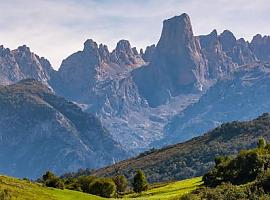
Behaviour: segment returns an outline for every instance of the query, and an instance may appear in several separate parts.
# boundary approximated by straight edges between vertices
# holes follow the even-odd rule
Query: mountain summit
[[[147,99],[150,105],[154,107],[164,103],[172,96],[177,96],[177,95],[198,90],[202,90],[205,80],[205,63],[202,56],[198,39],[194,37],[189,16],[186,14],[182,14],[182,15],[174,17],[163,22],[163,27],[161,36],[156,48],[155,49],[155,53],[149,65],[134,72],[134,78],[142,95]]]

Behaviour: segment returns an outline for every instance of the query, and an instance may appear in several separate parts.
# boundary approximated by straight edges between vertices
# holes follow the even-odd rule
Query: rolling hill
[[[123,174],[128,178],[132,177],[136,169],[142,169],[147,176],[150,182],[156,182],[172,180],[179,180],[191,177],[201,176],[213,166],[215,157],[221,155],[234,155],[243,149],[249,149],[255,147],[259,138],[263,136],[266,140],[270,140],[270,116],[266,113],[253,120],[241,122],[237,121],[226,123],[201,136],[197,137],[186,142],[171,146],[169,146],[159,150],[154,150],[143,153],[137,157],[129,159],[95,171],[87,170],[76,173],[67,174],[66,176],[78,176],[82,174],[90,174],[98,176],[112,176],[117,172]]]

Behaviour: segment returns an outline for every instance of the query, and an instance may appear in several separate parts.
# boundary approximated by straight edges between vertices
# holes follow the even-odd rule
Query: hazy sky
[[[13,49],[20,45],[25,44],[33,51],[39,55],[48,58],[56,70],[60,65],[62,60],[72,53],[82,49],[83,43],[87,38],[91,38],[100,43],[107,44],[112,51],[119,39],[128,39],[132,45],[141,48],[157,42],[160,36],[163,20],[185,12],[189,14],[190,16],[195,34],[207,34],[216,28],[220,34],[224,29],[228,29],[235,33],[237,38],[243,37],[249,40],[257,33],[264,35],[270,35],[270,5],[269,0],[0,0],[0,44]]]

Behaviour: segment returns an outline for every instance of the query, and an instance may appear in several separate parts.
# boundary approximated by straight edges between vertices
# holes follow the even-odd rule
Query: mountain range
[[[238,119],[247,120],[269,111],[269,86],[270,36],[255,35],[250,43],[243,38],[237,39],[230,30],[225,30],[219,35],[215,29],[208,35],[195,36],[192,27],[189,15],[185,14],[164,20],[160,39],[157,44],[151,45],[144,50],[139,51],[126,40],[120,40],[113,51],[109,51],[106,45],[97,43],[91,39],[86,40],[81,51],[76,52],[64,59],[58,71],[54,70],[48,60],[35,54],[25,45],[13,50],[0,46],[0,79],[1,89],[8,94],[7,90],[14,88],[23,88],[13,96],[28,104],[33,104],[19,111],[26,115],[18,119],[11,129],[0,128],[1,137],[8,135],[18,137],[17,133],[26,125],[25,118],[36,119],[28,128],[33,138],[37,134],[35,126],[40,127],[44,120],[37,118],[33,108],[42,101],[46,108],[40,112],[46,116],[53,109],[54,116],[50,121],[58,126],[64,124],[55,116],[62,115],[68,118],[63,120],[68,121],[66,133],[72,133],[71,129],[75,131],[74,145],[84,144],[85,146],[75,150],[75,155],[82,154],[82,161],[75,162],[66,155],[63,158],[67,164],[66,170],[74,170],[84,167],[94,168],[103,166],[137,153],[152,148],[185,141],[216,127],[222,123]],[[43,88],[55,98],[60,105],[68,104],[82,116],[79,121],[87,122],[89,117],[96,120],[89,124],[78,123],[77,119],[65,114],[67,108],[58,111],[59,105],[53,105],[39,93],[37,88],[33,94],[26,88],[33,83],[33,87]],[[11,124],[15,118],[7,114],[17,111],[11,106],[6,108],[5,113],[1,115],[2,125]],[[8,174],[15,175],[20,175],[20,170],[15,165]],[[57,128],[51,127],[43,134],[60,133]],[[60,164],[65,162],[60,162],[59,167],[48,165],[46,167],[62,173]],[[83,136],[92,127],[99,127],[89,135]],[[43,168],[36,172],[24,172],[35,177]],[[101,137],[95,142],[86,138],[96,136]],[[103,149],[104,141],[109,141],[108,150]],[[95,157],[88,153],[88,146],[94,152]],[[31,103],[23,96],[31,96]],[[65,147],[60,145],[58,149],[60,153]],[[96,155],[101,161],[96,163]],[[30,81],[29,77],[40,82]],[[56,153],[51,159],[58,158]],[[14,166],[8,162],[6,166]],[[18,82],[24,79],[29,81]],[[3,153],[2,159],[6,159]]]

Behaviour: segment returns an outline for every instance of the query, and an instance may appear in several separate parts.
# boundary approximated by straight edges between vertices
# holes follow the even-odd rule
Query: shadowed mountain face
[[[270,54],[269,48],[270,46],[269,37],[255,36],[250,44],[242,38],[238,39],[227,29],[219,35],[216,30],[207,35],[194,36],[190,19],[186,13],[164,21],[160,39],[157,44],[147,47],[144,53],[142,49],[140,53],[126,40],[119,41],[114,50],[110,52],[105,44],[98,44],[90,39],[85,42],[83,49],[71,55],[62,62],[59,71],[54,72],[48,62],[32,53],[25,47],[21,47],[17,50],[11,51],[2,47],[0,57],[1,83],[5,85],[29,77],[49,83],[49,85],[57,94],[75,102],[85,111],[94,114],[99,117],[114,139],[122,144],[132,152],[138,152],[156,145],[172,143],[185,140],[219,124],[225,121],[236,119],[240,116],[247,116],[242,119],[250,119],[267,108],[268,80],[268,65]],[[235,101],[244,103],[247,98],[252,102],[251,106],[242,110]],[[255,101],[256,86],[262,95],[259,100]],[[247,82],[246,77],[250,77]]]
[[[0,87],[0,134],[1,138],[0,143],[0,159],[1,161],[0,172],[6,174],[19,177],[24,177],[37,178],[47,170],[52,170],[57,173],[72,171],[87,167],[94,168],[103,166],[111,163],[115,160],[124,159],[127,155],[124,149],[112,139],[108,131],[103,127],[98,119],[91,114],[85,113],[76,105],[62,98],[57,96],[46,86],[34,80],[27,79],[13,85]]]

